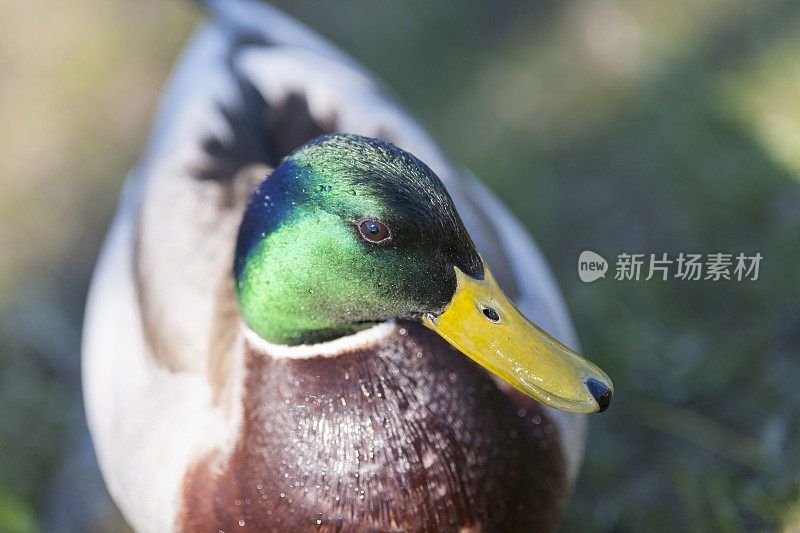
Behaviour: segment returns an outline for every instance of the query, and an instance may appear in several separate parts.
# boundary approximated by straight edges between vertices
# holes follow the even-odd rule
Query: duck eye
[[[372,243],[379,243],[390,239],[391,237],[388,227],[380,221],[372,219],[368,219],[361,222],[358,227],[361,235],[364,239]]]

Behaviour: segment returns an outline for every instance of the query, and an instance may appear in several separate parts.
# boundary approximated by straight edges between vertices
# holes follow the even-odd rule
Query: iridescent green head
[[[352,135],[328,135],[311,141],[286,158],[253,194],[244,216],[237,242],[234,267],[235,289],[245,325],[270,343],[292,345],[319,342],[346,335],[387,319],[408,319],[420,321],[477,362],[522,391],[556,408],[586,413],[607,408],[613,391],[606,374],[555,340],[525,318],[500,289],[471,240],[443,184],[424,163],[388,142]]]
[[[395,318],[418,318],[427,313],[440,313],[451,300],[457,286],[454,266],[473,277],[483,278],[483,264],[442,183],[428,167],[412,155],[387,142],[359,136],[338,134],[320,137],[304,145],[286,158],[252,195],[238,237],[234,270],[237,296],[246,325],[269,342],[290,345],[322,341],[352,333],[380,321]]]

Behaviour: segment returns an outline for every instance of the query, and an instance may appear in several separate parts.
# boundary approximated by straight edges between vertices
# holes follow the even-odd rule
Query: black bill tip
[[[603,412],[610,406],[612,395],[611,389],[605,384],[593,378],[589,378],[586,382],[587,387],[594,398],[597,402],[599,407],[599,412]]]

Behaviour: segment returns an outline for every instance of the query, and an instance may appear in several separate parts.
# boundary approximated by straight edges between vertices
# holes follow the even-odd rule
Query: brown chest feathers
[[[535,401],[504,395],[483,370],[431,332],[413,323],[400,323],[395,332],[374,345],[329,358],[275,359],[248,349],[243,400],[243,422],[238,442],[231,452],[215,452],[200,461],[185,477],[184,506],[177,525],[184,531],[453,531],[465,528],[494,531],[536,531],[552,529],[557,522],[566,485],[564,460],[555,426]]]

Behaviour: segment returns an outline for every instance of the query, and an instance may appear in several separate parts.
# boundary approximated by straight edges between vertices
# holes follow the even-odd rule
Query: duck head
[[[467,232],[444,185],[428,167],[412,155],[387,142],[353,135],[336,134],[315,138],[287,157],[253,193],[243,218],[236,245],[234,269],[235,290],[245,325],[265,340],[275,344],[294,345],[321,342],[348,335],[389,319],[416,320],[438,333],[454,347],[524,393],[552,407],[573,412],[602,412],[609,404],[614,387],[606,374],[529,321],[503,293]]]

